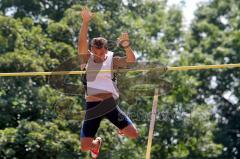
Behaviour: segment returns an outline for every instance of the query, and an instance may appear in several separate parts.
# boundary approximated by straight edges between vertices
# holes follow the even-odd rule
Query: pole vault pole
[[[156,117],[157,112],[158,100],[159,92],[159,88],[155,88],[155,91],[153,100],[153,104],[151,118],[149,130],[148,140],[147,147],[146,155],[146,159],[150,159],[151,155],[151,148],[153,136],[154,129]]]

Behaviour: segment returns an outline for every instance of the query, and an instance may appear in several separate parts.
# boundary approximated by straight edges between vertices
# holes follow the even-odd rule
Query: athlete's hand
[[[84,23],[88,23],[92,18],[93,17],[93,13],[86,7],[84,7],[81,12],[81,16],[83,20]]]
[[[119,44],[123,47],[125,48],[130,46],[130,44],[129,37],[127,32],[125,32],[121,34],[118,39],[117,39]]]

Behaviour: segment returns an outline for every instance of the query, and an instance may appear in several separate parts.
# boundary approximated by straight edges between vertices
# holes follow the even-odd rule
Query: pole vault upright
[[[157,79],[159,80],[155,81],[157,84],[154,90],[153,104],[152,108],[150,124],[149,129],[148,139],[147,146],[146,155],[146,159],[150,159],[151,157],[151,151],[153,136],[154,132],[154,128],[157,115],[157,111],[158,105],[159,96],[166,95],[172,89],[172,85],[171,83],[167,81],[162,79]],[[153,90],[152,91],[153,93]]]
[[[147,146],[146,159],[150,159],[151,155],[151,148],[153,136],[154,129],[156,117],[157,112],[158,100],[159,92],[159,88],[155,88],[155,91],[153,100],[153,104],[151,118],[149,130],[148,141]]]

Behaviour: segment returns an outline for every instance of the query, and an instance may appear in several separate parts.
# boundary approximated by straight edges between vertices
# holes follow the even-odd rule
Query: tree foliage
[[[239,45],[239,2],[235,0],[213,0],[208,3],[200,5],[196,13],[196,17],[188,31],[184,31],[182,10],[180,6],[167,7],[167,1],[148,1],[140,0],[118,1],[78,1],[36,0],[28,1],[14,0],[10,1],[2,0],[0,4],[0,72],[62,71],[79,70],[79,61],[76,47],[78,35],[81,24],[80,10],[86,4],[95,14],[89,29],[89,38],[100,36],[106,37],[109,41],[110,50],[114,51],[116,55],[123,55],[124,51],[116,45],[116,39],[121,33],[128,30],[132,45],[138,57],[137,68],[163,67],[163,65],[186,65],[232,63],[238,63],[239,59],[238,51]],[[107,121],[103,121],[97,135],[104,139],[102,150],[99,158],[111,158],[118,159],[141,158],[145,155],[154,89],[168,83],[168,93],[160,94],[158,106],[159,111],[155,128],[152,152],[152,158],[178,159],[227,158],[238,158],[239,153],[239,112],[238,102],[239,90],[239,73],[236,69],[226,70],[216,70],[193,72],[166,72],[162,71],[154,71],[119,73],[118,79],[120,91],[120,106],[136,124],[140,134],[138,140],[131,140],[118,135],[115,127]],[[88,154],[80,152],[79,143],[79,133],[84,115],[84,98],[83,87],[80,80],[80,76],[57,76],[53,75],[49,77],[44,76],[34,77],[0,77],[0,158],[88,158]],[[228,92],[232,93],[232,98],[225,99],[224,95]]]

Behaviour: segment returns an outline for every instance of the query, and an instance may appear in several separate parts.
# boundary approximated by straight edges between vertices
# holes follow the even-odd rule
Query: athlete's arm
[[[128,33],[122,33],[120,37],[118,38],[118,42],[124,49],[126,56],[122,57],[117,56],[116,58],[115,56],[113,60],[114,68],[125,68],[129,65],[135,64],[136,63],[136,59],[134,53],[134,52],[131,47],[130,44]]]
[[[120,37],[118,39],[119,44],[123,47],[126,54],[126,62],[130,64],[134,64],[136,61],[136,59],[133,51],[130,44],[129,37],[127,32],[123,33],[122,33]]]
[[[78,39],[78,53],[80,57],[80,60],[81,64],[87,63],[88,59],[90,55],[90,53],[88,51],[88,26],[91,19],[93,15],[89,9],[85,8],[83,8],[83,10],[81,12],[82,21],[82,25],[80,31]]]

